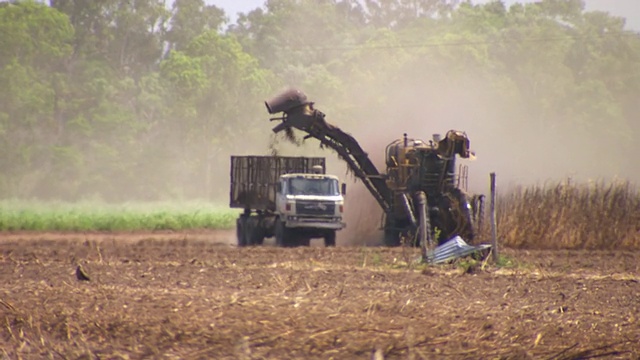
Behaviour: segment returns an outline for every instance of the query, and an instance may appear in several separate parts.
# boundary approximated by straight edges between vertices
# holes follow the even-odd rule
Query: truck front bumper
[[[286,228],[306,228],[329,229],[339,230],[341,229],[346,228],[346,223],[342,222],[340,218],[315,218],[292,216],[288,216],[286,222]]]

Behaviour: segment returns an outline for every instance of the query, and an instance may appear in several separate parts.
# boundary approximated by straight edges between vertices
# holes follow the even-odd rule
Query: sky
[[[609,12],[611,15],[623,17],[627,19],[627,28],[638,31],[640,31],[640,0],[586,0],[586,6],[589,11],[597,10]],[[239,12],[245,13],[263,5],[266,0],[205,0],[206,3],[215,5],[223,9],[231,19],[234,22]],[[522,2],[531,2],[531,0],[520,1],[510,0],[504,1],[508,6],[513,3]],[[481,0],[476,2],[486,2]]]

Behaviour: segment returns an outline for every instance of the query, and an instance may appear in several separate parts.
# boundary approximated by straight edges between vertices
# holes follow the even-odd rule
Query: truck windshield
[[[298,177],[294,178],[290,178],[288,185],[290,194],[295,195],[315,195],[334,196],[339,195],[338,184],[337,180],[328,178],[313,178]]]

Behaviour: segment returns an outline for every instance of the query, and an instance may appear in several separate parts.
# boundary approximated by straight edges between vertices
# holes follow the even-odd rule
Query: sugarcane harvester
[[[325,120],[325,114],[314,108],[314,103],[309,101],[304,93],[295,89],[290,89],[265,102],[269,114],[283,114],[270,119],[282,121],[272,129],[276,133],[285,131],[290,137],[294,128],[307,133],[303,139],[315,138],[320,141],[322,147],[328,147],[336,151],[356,177],[360,179],[383,210],[384,245],[397,246],[401,244],[422,245],[424,249],[444,242],[457,235],[467,240],[472,240],[482,218],[483,196],[473,197],[473,207],[467,194],[460,187],[460,175],[456,173],[456,157],[469,158],[474,156],[469,147],[469,139],[463,131],[449,130],[443,138],[436,134],[427,142],[405,136],[390,143],[385,150],[386,173],[381,173],[353,137]]]

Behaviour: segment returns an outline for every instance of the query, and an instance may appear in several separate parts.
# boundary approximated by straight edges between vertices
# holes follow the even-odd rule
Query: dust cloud
[[[640,180],[638,170],[624,164],[624,152],[613,132],[595,131],[557,113],[531,112],[531,106],[512,94],[518,90],[514,84],[499,84],[493,79],[471,69],[452,69],[432,67],[427,56],[417,57],[414,64],[408,64],[394,73],[382,73],[373,81],[363,83],[361,78],[346,72],[340,80],[345,87],[350,104],[341,108],[332,103],[341,95],[315,88],[305,88],[303,83],[292,82],[288,84],[305,92],[318,109],[326,114],[326,120],[354,136],[381,172],[385,171],[383,164],[383,155],[386,145],[407,133],[410,138],[430,139],[434,133],[444,134],[451,129],[464,131],[469,135],[471,148],[478,157],[474,160],[458,160],[469,167],[469,193],[489,193],[489,173],[497,173],[499,191],[518,185],[528,185],[560,181],[570,178],[575,181],[604,180],[621,177],[634,182]],[[349,189],[345,205],[348,228],[337,238],[340,245],[361,245],[379,243],[382,213],[377,203],[360,182],[346,179]],[[381,56],[371,49],[371,54],[351,63],[350,68],[357,69],[376,68]],[[346,168],[332,151],[326,150],[319,155],[329,158],[330,170],[340,175]],[[293,151],[303,155],[308,149],[306,144]],[[317,145],[316,139],[306,140]],[[382,93],[384,101],[379,100]]]
[[[497,172],[499,188],[572,178],[577,181],[621,177],[634,181],[640,180],[639,170],[625,163],[630,149],[622,149],[613,133],[577,126],[577,120],[564,118],[562,113],[532,111],[531,99],[522,99],[514,94],[518,92],[517,86],[504,78],[495,79],[484,69],[469,67],[448,68],[442,60],[434,61],[436,49],[399,50],[395,49],[360,49],[357,54],[348,57],[348,63],[341,63],[344,54],[336,54],[335,77],[338,86],[330,86],[321,82],[308,82],[306,78],[314,78],[314,66],[306,67],[307,75],[281,79],[287,85],[280,89],[297,88],[306,93],[317,109],[325,112],[327,121],[353,136],[383,173],[383,155],[386,145],[406,133],[411,138],[430,139],[434,133],[444,134],[451,129],[465,131],[470,139],[471,148],[478,157],[473,161],[459,161],[469,166],[469,193],[488,193],[489,172]],[[360,182],[350,176],[345,165],[332,150],[320,148],[317,140],[310,139],[297,146],[273,134],[272,129],[276,122],[271,122],[262,102],[246,104],[247,118],[229,120],[242,128],[243,135],[233,146],[222,148],[213,154],[207,180],[212,191],[208,198],[221,202],[227,202],[229,185],[229,156],[234,155],[270,155],[275,148],[279,155],[324,156],[328,159],[328,171],[341,177],[348,185],[345,219],[349,227],[339,235],[338,243],[342,245],[372,244],[379,240],[382,214],[377,203]],[[283,29],[283,33],[302,33],[301,29],[293,28]],[[277,91],[262,94],[265,101],[277,94]],[[281,68],[284,64],[263,64],[270,68]],[[296,131],[299,140],[305,135]]]

